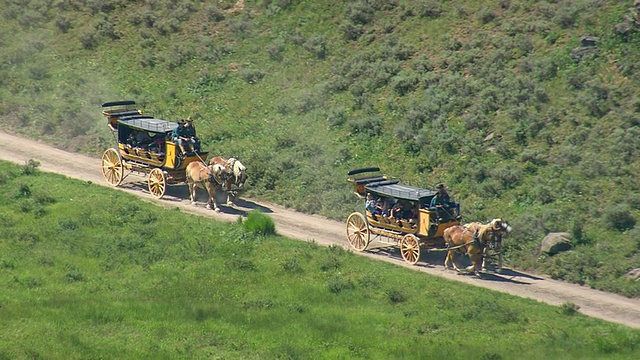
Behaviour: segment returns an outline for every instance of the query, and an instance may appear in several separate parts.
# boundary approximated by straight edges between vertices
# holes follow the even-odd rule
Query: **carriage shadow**
[[[421,267],[434,268],[438,265],[442,265],[446,256],[446,252],[439,252],[422,250],[419,261],[413,266]],[[395,245],[384,245],[380,246],[372,247],[366,250],[367,253],[393,258],[400,261],[404,261],[400,251],[399,247]]]

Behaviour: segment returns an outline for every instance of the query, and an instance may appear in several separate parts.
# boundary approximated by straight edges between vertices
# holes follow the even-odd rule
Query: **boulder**
[[[630,280],[640,281],[640,268],[636,268],[631,270],[625,275],[625,279]]]
[[[541,247],[541,251],[550,255],[554,255],[559,253],[570,250],[572,247],[572,236],[570,233],[562,232],[558,232],[556,233],[550,233],[542,240]]]

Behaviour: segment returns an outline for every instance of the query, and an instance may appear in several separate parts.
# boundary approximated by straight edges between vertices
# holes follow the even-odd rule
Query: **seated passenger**
[[[437,222],[441,222],[446,218],[453,218],[460,219],[459,210],[459,203],[455,202],[451,202],[448,194],[444,185],[445,184],[438,184],[438,191],[431,200],[430,209],[436,212],[436,216]],[[452,208],[456,210],[454,212]]]
[[[136,137],[136,147],[141,148],[145,148],[150,144],[152,140],[149,136],[146,131],[138,131]]]
[[[376,210],[376,201],[374,195],[370,193],[367,193],[365,204],[365,206],[366,210],[370,212],[371,214],[375,214]]]
[[[132,148],[133,148],[137,145],[136,144],[137,131],[132,131],[129,135],[126,141],[126,143],[127,147]]]

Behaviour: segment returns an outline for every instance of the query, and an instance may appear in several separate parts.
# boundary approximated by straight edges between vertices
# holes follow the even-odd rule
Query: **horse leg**
[[[191,204],[194,205],[196,204],[195,195],[195,184],[193,183],[188,183],[189,192]]]

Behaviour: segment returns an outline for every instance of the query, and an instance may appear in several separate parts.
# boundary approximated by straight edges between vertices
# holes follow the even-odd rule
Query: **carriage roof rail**
[[[354,175],[369,172],[379,172],[381,168],[377,167],[368,167],[366,168],[356,169],[349,171],[347,175]]]
[[[102,107],[123,106],[134,105],[136,104],[135,101],[129,100],[124,100],[120,101],[106,102],[102,104]]]

